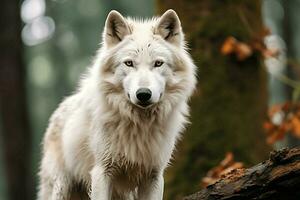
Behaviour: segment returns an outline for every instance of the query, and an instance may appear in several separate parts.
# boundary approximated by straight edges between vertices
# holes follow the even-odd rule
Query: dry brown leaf
[[[202,178],[201,183],[202,187],[206,187],[209,185],[213,184],[219,180],[222,176],[224,176],[233,170],[243,168],[243,163],[234,161],[234,156],[232,152],[228,152],[227,154],[226,152],[225,158],[221,161],[219,165],[215,167],[208,171],[206,177]]]
[[[273,124],[269,122],[265,122],[263,125],[264,130],[268,131],[267,133],[271,132],[270,131],[271,130],[275,127],[274,126]]]
[[[268,49],[264,41],[265,37],[271,34],[271,31],[267,28],[263,28],[262,31],[261,31],[251,37],[253,38],[246,42],[242,41],[239,41],[235,38],[231,36],[226,38],[221,48],[221,52],[224,56],[225,55],[235,54],[238,60],[242,61],[250,57],[254,52],[258,52],[259,53],[265,58],[273,57],[277,57],[280,53],[278,49]]]
[[[234,157],[232,152],[227,152],[224,159],[221,161],[220,166],[225,167],[229,165],[234,161]]]
[[[245,43],[239,41],[233,37],[228,37],[224,42],[221,48],[221,53],[224,55],[235,54],[240,61],[244,60],[250,56],[252,55],[253,51],[251,46]]]
[[[243,60],[244,60],[252,55],[253,52],[251,47],[247,44],[239,42],[240,43],[237,43],[235,50],[238,60],[242,61]]]
[[[300,122],[299,118],[295,117],[294,116],[291,120],[292,128],[292,132],[296,137],[300,137]]]
[[[237,40],[233,37],[228,37],[224,42],[221,48],[221,53],[224,55],[228,55],[234,52],[235,50],[235,46],[237,42]]]
[[[278,132],[280,131],[272,133],[268,138],[267,136],[267,143],[271,145],[278,141],[283,139],[285,135],[285,132]]]
[[[284,138],[286,134],[290,134],[290,133],[299,138],[300,138],[300,104],[296,103],[286,102],[286,103],[275,105],[270,108],[268,114],[268,118],[266,122],[265,122],[263,126],[267,136],[266,142],[269,144],[273,144],[278,141],[283,139]],[[273,120],[272,120],[274,117],[278,112],[283,113],[283,119],[282,119],[280,124],[274,124]]]

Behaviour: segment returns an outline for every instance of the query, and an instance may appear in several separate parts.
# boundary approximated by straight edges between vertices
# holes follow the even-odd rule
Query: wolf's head
[[[191,94],[195,84],[194,65],[191,59],[185,50],[185,43],[180,21],[175,11],[169,9],[160,17],[147,20],[136,20],[129,18],[124,18],[121,14],[116,11],[111,11],[107,17],[103,34],[103,46],[98,61],[100,66],[102,86],[101,90],[105,93],[105,98],[112,104],[117,106],[125,101],[136,107],[144,109],[148,109],[165,101],[173,104],[177,102],[181,99],[187,99]]]

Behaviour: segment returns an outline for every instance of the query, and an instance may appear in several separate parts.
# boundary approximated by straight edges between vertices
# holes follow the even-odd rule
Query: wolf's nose
[[[144,103],[148,101],[151,97],[152,93],[150,89],[146,88],[141,88],[137,90],[136,95],[137,99],[141,102]]]

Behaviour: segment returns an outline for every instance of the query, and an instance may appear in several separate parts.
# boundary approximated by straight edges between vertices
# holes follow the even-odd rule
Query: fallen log
[[[219,181],[196,193],[184,198],[184,200],[244,200],[286,200],[300,200],[300,148],[295,148],[291,149],[285,149],[271,152],[269,159],[249,169],[237,169],[230,172],[220,179]]]

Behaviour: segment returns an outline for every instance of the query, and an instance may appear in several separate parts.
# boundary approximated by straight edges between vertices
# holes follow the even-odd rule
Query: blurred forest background
[[[40,156],[40,143],[50,115],[65,96],[70,95],[75,88],[80,75],[91,62],[100,42],[101,34],[106,16],[111,9],[116,9],[125,16],[148,17],[161,14],[168,8],[174,9],[180,17],[192,55],[198,67],[199,79],[198,89],[191,101],[191,124],[188,128],[183,139],[178,145],[175,157],[165,176],[165,199],[177,199],[201,189],[201,179],[206,175],[207,171],[219,163],[227,152],[232,152],[236,160],[243,162],[245,166],[250,166],[265,159],[272,148],[290,147],[299,145],[300,127],[300,118],[298,102],[300,94],[300,84],[299,80],[300,70],[300,0],[241,0],[237,1],[201,0],[79,0],[75,1],[67,0],[3,0],[0,9],[0,38],[1,44],[0,67],[0,200],[35,199],[38,167]]]

